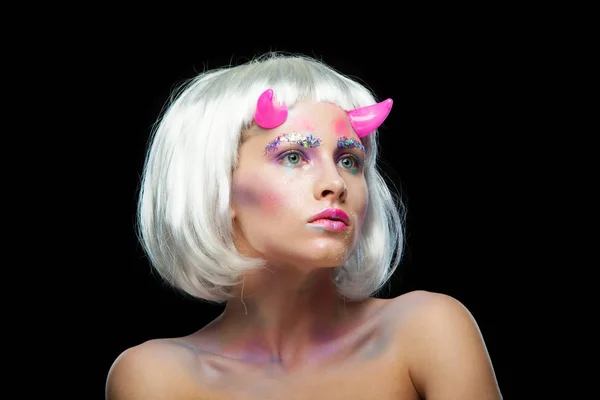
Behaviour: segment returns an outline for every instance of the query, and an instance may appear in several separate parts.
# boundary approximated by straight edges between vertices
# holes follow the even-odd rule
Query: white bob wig
[[[241,143],[242,133],[252,125],[258,97],[267,89],[272,88],[277,100],[291,109],[297,101],[308,100],[333,103],[346,110],[375,104],[377,99],[363,85],[337,72],[322,62],[302,55],[284,55],[277,53],[268,53],[241,65],[205,71],[183,84],[169,100],[152,133],[143,171],[138,208],[139,239],[153,267],[168,284],[198,299],[220,303],[232,298],[232,288],[241,284],[243,275],[264,266],[265,260],[244,258],[236,249],[233,239],[233,224],[230,212],[232,174],[237,165],[238,149]],[[377,169],[377,131],[362,138],[367,154],[364,172],[369,194],[369,202],[358,245],[347,262],[335,268],[332,277],[341,295],[350,300],[365,299],[381,289],[395,271],[402,257],[404,221],[400,200],[390,190]]]

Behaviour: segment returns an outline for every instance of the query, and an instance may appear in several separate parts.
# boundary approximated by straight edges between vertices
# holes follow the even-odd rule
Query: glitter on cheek
[[[335,132],[337,136],[351,136],[351,133],[349,125],[347,119],[343,118],[339,119],[334,122],[334,132]]]
[[[343,247],[338,253],[335,259],[341,263],[345,262],[350,254],[349,251],[353,250],[353,238],[358,238],[358,233],[356,230],[356,226],[357,225],[353,224],[352,229],[347,230],[344,235],[343,241],[345,245]],[[352,220],[353,213],[348,214]],[[358,242],[356,239],[356,243]]]
[[[340,264],[344,263],[346,260],[346,248],[342,248],[337,254],[335,258]]]

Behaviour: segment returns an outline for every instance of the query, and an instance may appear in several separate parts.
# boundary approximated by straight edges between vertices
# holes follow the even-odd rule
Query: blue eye
[[[285,153],[281,156],[280,156],[278,160],[283,160],[283,164],[289,167],[295,167],[301,163],[304,157],[301,152],[294,150],[292,150]]]
[[[340,159],[338,162],[342,167],[348,170],[353,173],[356,173],[362,166],[362,164],[356,156],[349,154]]]

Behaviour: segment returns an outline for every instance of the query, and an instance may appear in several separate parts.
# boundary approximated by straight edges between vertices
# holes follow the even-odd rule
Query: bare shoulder
[[[107,400],[125,400],[171,398],[185,395],[198,388],[191,386],[188,377],[196,362],[197,357],[193,349],[175,340],[161,339],[154,339],[126,349],[117,357],[110,368],[107,378],[105,396]]]
[[[451,323],[463,319],[472,319],[471,313],[468,310],[461,302],[454,298],[444,294],[422,290],[415,290],[390,299],[379,300],[375,306],[386,319],[393,322],[400,331],[407,331],[417,329],[422,329],[428,321],[432,322],[436,321],[442,323],[439,318],[443,316],[446,320],[445,323]],[[431,326],[427,329],[436,329],[436,326]]]
[[[405,357],[409,367],[411,379],[416,389],[423,398],[431,399],[446,398],[477,399],[498,399],[502,398],[484,340],[479,329],[478,325],[470,311],[458,300],[448,295],[425,291],[414,291],[398,297],[389,302],[398,323],[399,340],[404,341]]]
[[[389,300],[390,305],[397,314],[399,311],[402,316],[408,318],[414,322],[413,318],[419,318],[426,317],[430,314],[434,314],[441,313],[445,315],[449,313],[455,317],[463,317],[472,315],[470,313],[462,303],[453,297],[444,294],[422,290],[415,290]]]

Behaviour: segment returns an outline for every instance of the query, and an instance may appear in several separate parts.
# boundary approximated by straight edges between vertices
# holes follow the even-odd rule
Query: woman
[[[498,399],[502,398],[483,339],[471,314],[457,300],[445,295],[422,291],[413,292],[388,300],[371,297],[390,279],[402,256],[403,231],[401,209],[376,168],[377,131],[392,109],[392,100],[377,101],[366,88],[315,59],[269,53],[243,65],[203,72],[179,91],[156,126],[145,165],[139,205],[140,238],[152,264],[166,281],[196,298],[226,303],[225,311],[207,326],[185,337],[151,340],[125,350],[113,363],[107,379],[106,398],[111,400],[136,399]]]

